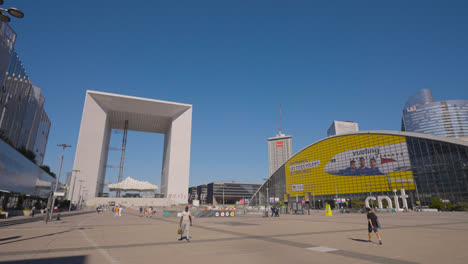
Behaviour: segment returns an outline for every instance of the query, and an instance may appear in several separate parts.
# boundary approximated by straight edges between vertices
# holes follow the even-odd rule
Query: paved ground
[[[188,263],[378,263],[404,264],[409,263],[467,263],[468,253],[468,213],[420,213],[378,214],[382,225],[383,246],[378,245],[374,237],[374,243],[363,242],[367,239],[367,226],[364,214],[335,215],[331,217],[324,216],[323,212],[310,215],[284,215],[279,218],[265,218],[255,215],[237,216],[229,218],[202,218],[194,219],[194,225],[191,230],[192,242],[177,241],[178,219],[159,216],[151,219],[141,217],[134,211],[127,209],[122,217],[113,217],[111,212],[73,216],[47,224],[40,222],[22,224],[0,229],[0,263]]]

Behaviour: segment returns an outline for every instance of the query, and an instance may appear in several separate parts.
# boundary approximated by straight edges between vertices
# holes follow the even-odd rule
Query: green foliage
[[[5,135],[4,131],[0,130],[0,139],[4,141],[4,142],[8,144],[12,147],[14,148],[13,142]]]
[[[25,194],[23,193],[18,196],[18,201],[16,207],[17,210],[22,210],[24,209],[23,206],[25,198]]]
[[[430,209],[431,208],[439,209],[440,210],[443,206],[441,202],[440,201],[440,197],[433,197],[430,204],[429,205]]]
[[[453,207],[452,210],[457,211],[468,211],[468,202],[460,202],[456,203]]]
[[[41,166],[40,167],[40,168],[50,175],[55,178],[56,176],[56,174],[51,171],[49,166],[45,165]]]
[[[365,204],[364,200],[363,200],[359,198],[354,198],[351,200],[351,204],[352,208],[362,208],[366,205]]]
[[[30,150],[27,150],[24,146],[22,147],[17,149],[18,151],[19,152],[28,159],[33,162],[36,163],[36,156],[34,152]]]
[[[451,203],[447,203],[443,205],[445,205],[446,210],[451,211],[453,210],[453,205]]]

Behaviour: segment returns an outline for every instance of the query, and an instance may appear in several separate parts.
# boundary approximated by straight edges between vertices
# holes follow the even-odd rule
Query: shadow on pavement
[[[71,229],[69,230],[68,230],[60,232],[52,233],[38,236],[27,238],[22,239],[14,241],[4,242],[6,243],[0,243],[0,245],[10,244],[13,243],[29,240],[39,238],[50,236],[56,235],[58,234],[67,233],[72,231],[76,229]],[[16,237],[12,237],[14,238],[9,238],[11,239],[18,238]]]
[[[87,256],[71,256],[69,257],[65,257],[47,258],[43,258],[31,259],[12,261],[0,261],[0,264],[20,264],[18,263],[27,264],[65,264],[63,263],[70,264],[85,264],[86,262]]]
[[[4,241],[14,239],[22,237],[20,236],[11,236],[13,237],[1,238],[0,241]]]
[[[364,242],[369,243],[369,240],[360,239],[350,238],[348,239],[359,242]]]

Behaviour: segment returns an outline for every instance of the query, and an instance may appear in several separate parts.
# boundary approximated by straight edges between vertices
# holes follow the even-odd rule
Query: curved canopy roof
[[[122,191],[153,191],[159,189],[159,187],[148,182],[144,181],[139,181],[134,179],[130,177],[127,177],[126,179],[118,183],[110,184],[106,185],[110,190],[111,191],[121,190]]]

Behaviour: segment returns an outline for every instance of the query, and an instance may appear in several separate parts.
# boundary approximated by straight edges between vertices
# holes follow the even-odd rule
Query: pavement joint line
[[[339,250],[335,251],[326,252],[329,254],[333,254],[351,258],[358,259],[375,262],[377,263],[390,264],[418,264],[418,262],[415,262],[386,257],[377,256],[375,255],[371,255],[360,253],[350,251],[342,250]]]
[[[88,242],[88,243],[96,249],[98,250],[98,251],[109,263],[114,264],[118,264],[119,262],[117,261],[108,254],[103,248],[99,248],[99,246],[84,233],[82,229],[79,230],[82,235]]]
[[[400,260],[384,257],[377,256],[364,254],[350,251],[342,250],[337,250],[335,251],[329,251],[329,253],[340,255],[356,259],[367,260],[379,263],[392,264],[414,264],[417,262],[406,261]],[[312,245],[304,243],[286,240],[275,238],[276,236],[269,238],[265,236],[252,236],[251,239],[257,239],[262,240],[268,242],[278,243],[284,245],[296,247],[301,248],[312,248],[317,246]],[[199,226],[199,228],[214,231],[235,235],[241,237],[249,236],[248,235],[240,232],[229,231],[225,230],[220,230],[216,228],[210,228]],[[329,233],[328,231],[323,233]]]
[[[285,236],[306,235],[326,233],[334,233],[334,231],[327,231],[313,232],[293,234],[284,234],[268,236],[253,236],[243,233],[232,231],[222,230],[215,228],[197,226],[197,227],[211,231],[218,232],[234,235],[239,237],[232,237],[217,239],[196,240],[191,243],[204,243],[235,240],[252,239],[258,239],[267,242],[279,243],[286,246],[291,246],[305,249],[316,246],[298,242],[294,242],[276,238],[279,236]],[[0,252],[1,255],[13,255],[32,254],[56,252],[78,251],[85,250],[107,249],[136,247],[147,246],[162,246],[166,245],[181,244],[177,241],[172,242],[166,242],[144,243],[121,245],[107,246],[100,246],[73,248],[67,248],[51,249],[27,251],[22,251]],[[331,254],[335,254],[357,259],[381,263],[400,264],[413,264],[417,262],[406,261],[387,257],[384,257],[370,255],[338,249],[339,250],[328,252]],[[178,220],[173,220],[157,218],[151,218],[155,220],[169,223],[178,224]],[[359,229],[341,230],[335,231],[336,233],[351,231],[363,231],[360,227]],[[393,227],[389,227],[386,229],[392,229],[403,228],[406,226],[397,226]],[[128,214],[136,217],[140,217],[138,215]],[[440,225],[438,224],[431,224],[426,226]],[[419,227],[414,225],[405,227]],[[463,224],[467,222],[459,222]]]
[[[314,247],[310,247],[305,249],[319,252],[325,252],[336,251],[340,249],[326,247],[322,246],[318,246]]]

